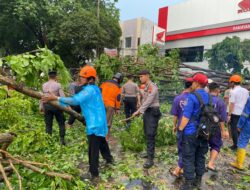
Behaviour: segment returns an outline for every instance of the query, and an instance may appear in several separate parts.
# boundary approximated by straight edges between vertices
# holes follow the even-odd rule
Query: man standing
[[[122,99],[124,103],[124,106],[126,117],[127,118],[131,117],[133,113],[137,110],[137,105],[140,105],[140,95],[139,88],[137,84],[133,82],[133,76],[131,75],[127,76],[128,80],[122,87]],[[127,126],[129,129],[130,124],[130,120],[128,121],[127,122]]]
[[[197,95],[191,93],[188,95],[188,99],[187,104],[184,108],[183,116],[179,128],[179,132],[182,133],[182,158],[184,171],[185,183],[182,185],[181,190],[193,190],[195,186],[200,187],[202,177],[205,172],[205,156],[208,151],[208,141],[204,138],[197,137],[197,127],[199,123],[200,119],[200,115],[201,107],[198,97],[204,101],[204,105],[208,105],[209,101],[209,94],[205,90],[208,80],[207,76],[201,73],[198,73],[193,76],[192,90],[194,90]]]
[[[49,104],[42,104],[41,102],[40,107],[40,111],[45,113],[44,114],[45,121],[46,127],[46,133],[50,134],[51,136],[52,132],[53,119],[54,115],[56,119],[59,126],[60,143],[63,145],[65,145],[65,139],[64,141],[65,133],[65,127],[64,116],[62,111],[54,107]],[[63,97],[65,96],[63,91],[61,87],[61,84],[56,81],[57,73],[56,71],[51,71],[48,73],[49,77],[49,81],[43,84],[42,89],[43,92],[45,96],[50,94],[51,93],[52,93],[57,96]]]
[[[43,101],[58,100],[61,105],[74,105],[72,106],[80,105],[82,112],[82,114],[86,121],[86,131],[88,139],[88,146],[89,166],[90,164],[89,171],[90,172],[82,176],[83,179],[95,179],[98,177],[99,173],[98,169],[99,165],[99,150],[107,163],[112,163],[113,161],[108,144],[105,138],[108,131],[104,105],[102,99],[101,93],[99,88],[95,84],[96,74],[96,70],[90,66],[86,66],[81,69],[80,74],[80,84],[84,85],[81,92],[78,93],[71,97],[65,98],[58,97],[52,94],[47,97],[43,97]]]
[[[159,107],[160,107],[159,100],[159,94],[157,85],[153,83],[150,79],[150,75],[149,71],[145,70],[144,70],[139,73],[141,83],[146,85],[145,86],[143,96],[142,104],[138,110],[133,114],[133,116],[137,116],[138,115],[143,114],[144,131],[147,143],[147,160],[143,166],[143,167],[147,169],[153,166],[154,164],[153,160],[155,155],[155,138],[157,133],[158,123],[161,115]]]
[[[238,146],[236,158],[235,162],[230,163],[231,166],[235,168],[240,170],[244,170],[244,165],[246,153],[246,148],[249,142],[250,138],[250,98],[248,98],[248,100],[246,104],[242,114],[241,115],[237,126],[239,131],[240,131],[240,135],[239,137],[237,146]]]
[[[228,138],[229,136],[228,132],[225,129],[225,122],[227,122],[227,117],[226,106],[224,102],[221,98],[218,97],[220,92],[219,86],[217,83],[213,82],[209,84],[209,92],[212,97],[212,100],[215,111],[217,112],[220,120],[220,128],[217,128],[216,132],[215,133],[209,140],[209,145],[211,149],[210,154],[210,160],[208,164],[207,169],[212,171],[215,172],[217,171],[215,167],[215,163],[219,153],[222,145],[223,145],[222,138]]]
[[[248,90],[240,86],[241,81],[241,77],[238,75],[233,75],[230,79],[229,83],[230,82],[232,86],[232,89],[230,94],[229,103],[229,107],[228,120],[230,123],[230,127],[231,135],[233,140],[233,144],[230,148],[233,150],[236,150],[237,148],[237,144],[239,133],[237,129],[237,125],[238,121],[246,103],[249,96],[249,94]]]
[[[123,77],[121,73],[116,73],[113,78],[112,80],[107,81],[103,83],[100,87],[102,94],[103,99],[106,111],[106,115],[108,124],[108,131],[107,140],[109,139],[110,135],[111,125],[112,127],[113,116],[116,111],[120,109],[121,91],[120,84],[122,83]]]
[[[173,128],[173,132],[176,133],[177,131],[177,139],[178,157],[178,165],[175,169],[175,170],[171,172],[173,176],[180,177],[181,172],[183,168],[182,157],[182,151],[181,147],[182,143],[182,138],[181,133],[179,133],[178,127],[179,127],[183,114],[184,107],[185,107],[187,103],[187,99],[188,95],[191,91],[192,81],[194,79],[190,78],[186,78],[184,82],[185,89],[181,94],[176,96],[174,99],[173,105],[172,106],[171,113],[174,117],[173,118],[173,124],[174,124]]]

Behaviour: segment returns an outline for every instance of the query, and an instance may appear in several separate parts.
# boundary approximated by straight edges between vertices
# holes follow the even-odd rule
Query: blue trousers
[[[238,148],[246,148],[249,142],[250,136],[250,127],[248,126],[244,126],[241,130],[237,145]]]
[[[207,154],[208,150],[208,141],[204,139],[197,138],[195,134],[193,135],[183,135],[182,146],[182,158],[184,169],[184,176],[186,180],[193,180],[198,176],[202,176],[205,172],[205,155]]]

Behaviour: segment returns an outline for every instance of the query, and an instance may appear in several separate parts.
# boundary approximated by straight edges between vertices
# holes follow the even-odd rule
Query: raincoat
[[[246,148],[247,145],[249,141],[250,137],[250,99],[249,97],[245,106],[242,114],[241,115],[237,126],[240,130],[240,135],[238,141],[238,145],[237,143],[238,148]]]
[[[83,86],[81,91],[78,93],[71,97],[63,98],[64,97],[59,98],[59,101],[60,105],[65,106],[71,105],[74,106],[79,105],[81,108],[83,117],[85,118],[86,122],[86,131],[87,135],[93,135],[93,134],[97,136],[106,137],[108,130],[106,118],[106,114],[105,109],[100,90],[96,85],[86,85],[88,86]]]

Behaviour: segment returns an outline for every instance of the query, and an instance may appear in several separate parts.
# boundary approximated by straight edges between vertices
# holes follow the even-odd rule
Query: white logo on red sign
[[[238,10],[238,14],[239,13],[249,12],[250,10],[250,0],[242,0],[238,5],[240,8],[240,10]]]

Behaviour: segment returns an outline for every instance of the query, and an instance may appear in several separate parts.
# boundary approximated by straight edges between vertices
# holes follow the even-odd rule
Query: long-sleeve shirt
[[[160,107],[159,100],[159,94],[157,85],[150,81],[146,86],[144,90],[143,96],[142,103],[141,107],[139,108],[139,112],[143,114],[149,107]]]
[[[100,90],[96,85],[86,85],[88,86],[83,86],[81,91],[73,96],[71,97],[63,98],[59,98],[59,103],[63,106],[71,105],[74,106],[80,105],[82,112],[82,116],[85,118],[86,122],[86,131],[87,135],[91,135],[93,134],[97,136],[99,136],[106,137],[108,130],[106,115],[105,109]]]
[[[249,131],[250,131],[250,97],[249,97],[246,104],[245,105],[244,109],[242,113],[238,122],[238,123],[237,127],[242,130],[243,128]]]

